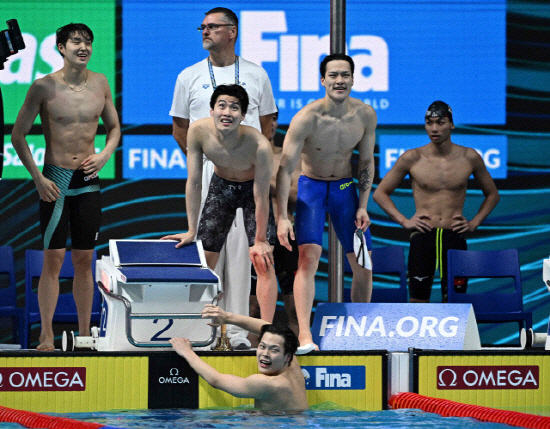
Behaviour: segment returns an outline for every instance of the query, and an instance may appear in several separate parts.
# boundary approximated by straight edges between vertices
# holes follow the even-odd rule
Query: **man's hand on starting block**
[[[202,318],[212,318],[213,322],[208,324],[211,326],[219,326],[226,323],[227,317],[228,317],[228,313],[219,307],[212,304],[206,304],[204,308],[201,312]]]
[[[191,232],[188,232],[184,233],[169,235],[162,237],[161,236],[161,240],[177,240],[180,242],[174,247],[179,248],[188,244],[194,241],[195,234]]]

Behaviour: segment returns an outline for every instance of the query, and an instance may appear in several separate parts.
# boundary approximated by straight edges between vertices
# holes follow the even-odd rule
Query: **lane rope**
[[[406,408],[415,409],[420,409],[426,412],[439,414],[444,417],[472,417],[484,422],[502,423],[514,426],[535,429],[550,429],[550,417],[541,416],[513,411],[461,403],[439,398],[434,398],[425,396],[410,392],[403,392],[391,396],[388,402],[390,407],[394,409],[402,409]]]
[[[27,428],[58,429],[97,429],[101,428],[106,429],[125,429],[91,422],[85,422],[63,417],[50,416],[39,413],[14,409],[0,406],[0,422],[15,423],[19,424]]]

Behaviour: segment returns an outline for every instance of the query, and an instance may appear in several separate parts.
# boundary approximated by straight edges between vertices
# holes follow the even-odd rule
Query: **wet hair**
[[[452,110],[450,106],[446,103],[442,101],[434,101],[428,108],[425,115],[425,118],[432,117],[445,117],[449,118],[450,122],[453,123]]]
[[[249,103],[249,98],[246,91],[242,86],[235,84],[230,84],[228,85],[221,85],[217,86],[213,93],[211,97],[210,104],[211,109],[213,110],[217,100],[220,95],[226,95],[237,98],[239,102],[241,109],[242,114],[246,115]]]
[[[298,339],[296,335],[287,325],[280,323],[275,323],[271,324],[267,324],[262,326],[258,341],[261,342],[262,338],[265,333],[269,333],[282,336],[284,340],[283,344],[284,348],[284,353],[290,355],[290,359],[288,363],[290,364],[296,351],[298,347],[299,343]]]
[[[238,26],[239,22],[238,18],[235,13],[231,10],[227,8],[223,7],[215,7],[205,13],[205,16],[216,13],[220,13],[224,14],[222,19],[226,24],[230,24],[235,26],[237,31],[237,36],[236,34],[235,41],[238,37],[238,32],[239,28]]]
[[[346,61],[350,64],[351,72],[351,73],[353,77],[355,67],[353,59],[349,56],[345,54],[337,53],[339,54],[332,54],[325,57],[322,61],[320,65],[320,71],[321,77],[325,77],[326,70],[327,64],[331,61]]]
[[[56,48],[60,44],[66,46],[67,42],[71,36],[77,33],[81,34],[84,38],[89,39],[93,44],[94,36],[92,31],[87,25],[80,23],[71,23],[57,29],[56,34]],[[60,53],[62,56],[64,55]]]

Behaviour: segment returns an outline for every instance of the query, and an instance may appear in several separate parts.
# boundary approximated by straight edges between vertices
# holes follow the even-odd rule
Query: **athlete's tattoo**
[[[359,172],[359,189],[362,193],[363,192],[371,188],[372,184],[372,181],[369,169],[369,167],[367,167]]]

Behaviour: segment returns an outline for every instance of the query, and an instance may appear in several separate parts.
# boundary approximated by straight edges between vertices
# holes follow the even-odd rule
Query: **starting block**
[[[220,296],[221,288],[218,276],[207,267],[201,242],[197,241],[181,248],[175,249],[176,241],[158,240],[109,240],[109,256],[103,256],[96,264],[96,278],[104,300],[99,330],[92,334],[91,347],[88,340],[84,346],[103,351],[127,351],[142,348],[155,348],[159,349],[171,347],[168,341],[173,337],[184,337],[189,339],[194,347],[203,347],[212,344],[216,337],[216,328],[209,325],[211,319],[201,319],[201,312],[205,304],[210,303],[216,304]],[[77,340],[74,346],[79,347]]]

